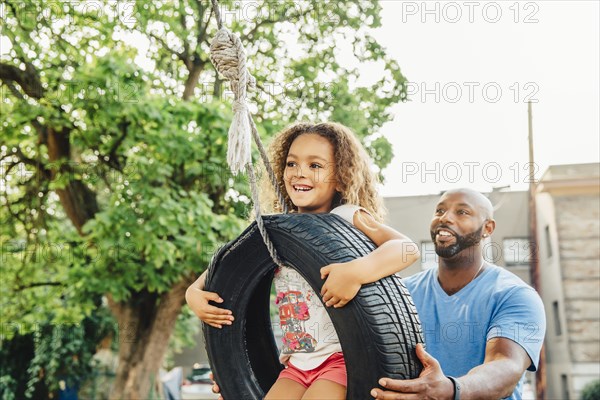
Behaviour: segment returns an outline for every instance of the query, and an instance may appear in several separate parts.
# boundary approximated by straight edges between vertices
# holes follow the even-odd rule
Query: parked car
[[[212,381],[210,378],[211,370],[209,365],[196,363],[193,367],[192,371],[183,382],[181,389],[181,400],[194,400],[217,399],[219,396],[212,392]]]

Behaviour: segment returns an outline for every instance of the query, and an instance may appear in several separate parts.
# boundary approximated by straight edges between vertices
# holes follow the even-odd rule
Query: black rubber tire
[[[281,369],[269,314],[270,289],[275,267],[254,223],[235,240],[223,247],[212,260],[206,282],[206,290],[217,292],[225,300],[220,306],[232,310],[235,320],[233,324],[219,329],[203,324],[207,351],[215,378],[220,385],[224,400],[262,399],[277,378]],[[344,307],[337,309],[327,309],[338,334],[346,362],[348,374],[347,399],[370,399],[369,393],[381,377],[408,379],[418,377],[422,367],[415,353],[416,344],[423,342],[419,319],[411,297],[398,276],[391,276],[371,284],[363,285],[356,297]],[[264,217],[264,222],[280,256],[285,263],[298,271],[318,294],[324,281],[320,277],[320,268],[331,263],[346,262],[369,253],[376,247],[364,234],[335,214],[287,214]]]

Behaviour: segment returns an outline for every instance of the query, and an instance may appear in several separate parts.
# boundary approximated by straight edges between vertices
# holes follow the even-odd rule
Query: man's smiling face
[[[482,205],[480,199],[472,195],[468,192],[458,191],[452,191],[444,194],[437,205],[430,226],[430,233],[438,256],[445,258],[450,258],[455,256],[464,250],[480,243],[482,237],[482,233],[486,224],[490,218],[487,205]]]

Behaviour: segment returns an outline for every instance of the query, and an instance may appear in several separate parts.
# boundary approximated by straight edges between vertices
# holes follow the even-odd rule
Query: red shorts
[[[279,378],[287,378],[299,383],[305,387],[308,388],[311,384],[320,379],[326,379],[347,387],[347,374],[345,362],[343,354],[338,352],[333,354],[320,365],[314,369],[306,371],[296,368],[290,361],[287,367],[280,373]]]

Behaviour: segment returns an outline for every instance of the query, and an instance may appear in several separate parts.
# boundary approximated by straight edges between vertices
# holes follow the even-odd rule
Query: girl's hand
[[[222,303],[223,299],[216,293],[202,290],[193,285],[187,288],[185,297],[188,305],[201,320],[211,326],[220,329],[224,325],[231,325],[234,319],[230,310],[217,307],[209,304],[209,300],[218,303]]]
[[[361,286],[361,282],[359,272],[360,265],[352,261],[352,262],[331,264],[325,267],[321,268],[321,278],[326,280],[321,290],[321,294],[326,306],[332,306],[337,309],[344,306],[355,297]]]
[[[211,389],[214,394],[219,394],[218,400],[224,400],[222,396],[220,394],[220,389],[218,385],[214,379],[214,376],[212,372],[209,375],[209,379],[212,380],[212,387]]]

